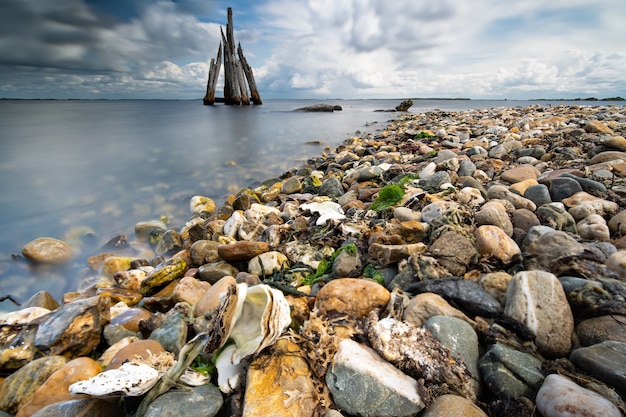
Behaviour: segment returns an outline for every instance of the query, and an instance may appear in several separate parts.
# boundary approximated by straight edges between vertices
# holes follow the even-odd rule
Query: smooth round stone
[[[574,318],[563,288],[557,277],[547,271],[533,270],[520,272],[514,275],[507,289],[506,304],[504,311],[505,316],[525,325],[535,336],[535,343],[540,353],[546,356],[553,357],[568,355],[571,347],[571,336],[574,329]]]
[[[476,246],[480,254],[486,257],[493,257],[503,263],[506,264],[512,261],[514,257],[521,254],[521,250],[515,241],[506,234],[504,230],[496,226],[484,225],[477,228],[474,233],[476,240]]]
[[[216,415],[222,407],[223,403],[222,395],[218,388],[210,384],[206,384],[188,389],[173,389],[157,397],[148,407],[143,417],[212,417]]]
[[[290,265],[286,256],[279,252],[271,251],[257,255],[248,262],[248,273],[261,277],[272,274],[276,271],[278,271]],[[235,276],[236,274],[230,274]]]
[[[626,251],[620,250],[610,255],[607,259],[605,264],[607,268],[619,274],[622,279],[626,279]]]
[[[220,261],[212,263],[203,265],[198,268],[198,273],[201,280],[209,282],[210,284],[214,284],[222,278],[226,276],[235,276],[239,272],[237,268],[230,264],[224,261]]]
[[[191,259],[194,266],[200,266],[209,263],[216,262],[220,260],[217,249],[220,243],[216,241],[206,240],[199,240],[194,242],[191,246],[189,250]]]
[[[598,200],[586,202],[581,203],[572,207],[568,210],[569,214],[576,220],[578,221],[590,215],[595,214],[602,216],[609,216],[618,211],[619,207],[616,203],[606,200],[598,199]]]
[[[538,207],[552,202],[552,198],[549,190],[547,186],[543,184],[538,184],[529,187],[526,189],[523,195],[526,198],[532,201]]]
[[[496,201],[489,201],[481,207],[481,208],[475,215],[476,224],[480,226],[485,225],[491,225],[496,226],[503,230],[508,236],[512,236],[513,232],[513,226],[506,209],[502,204]]]
[[[497,300],[504,307],[506,300],[506,292],[510,281],[512,277],[511,275],[503,271],[499,272],[495,272],[486,274],[481,277],[479,281],[479,285],[489,294]]]
[[[467,159],[462,159],[459,164],[459,168],[457,172],[458,176],[466,176],[471,177],[476,170],[476,166],[471,160]]]
[[[542,371],[542,361],[533,355],[524,352],[518,351],[499,343],[495,343],[490,348],[479,360],[479,368],[484,381],[489,390],[499,397],[507,397],[516,398],[522,396],[531,398],[544,379]]]
[[[135,234],[136,239],[140,241],[147,241],[151,233],[156,230],[157,231],[164,232],[167,230],[167,226],[164,222],[157,220],[149,221],[136,223],[134,228]]]
[[[431,176],[436,172],[436,167],[437,169],[436,163],[432,162],[430,162],[420,171],[419,176],[420,179],[425,179]]]
[[[151,316],[151,312],[143,308],[133,307],[134,308],[129,308],[117,315],[111,319],[110,325],[116,326],[120,326],[132,332],[138,332],[140,322],[149,320]]]
[[[364,182],[377,179],[381,177],[383,173],[382,167],[378,166],[368,166],[361,168],[357,169],[354,175],[357,182]]]
[[[471,206],[479,206],[485,202],[485,199],[479,189],[471,187],[464,187],[457,193],[457,197],[460,204]]]
[[[511,184],[509,187],[510,190],[520,195],[524,196],[525,193],[528,188],[532,186],[538,185],[538,183],[536,179],[529,179],[521,181]]]
[[[457,203],[449,201],[438,201],[427,205],[421,210],[421,221],[425,222],[430,224],[433,220],[441,216],[446,210],[450,208],[457,207],[458,205]]]
[[[471,324],[474,322],[461,311],[451,306],[444,298],[437,294],[431,293],[420,293],[411,299],[409,303],[406,307],[403,314],[403,320],[413,324],[419,328],[428,320],[432,317],[440,315],[459,318]]]
[[[550,181],[549,189],[552,201],[559,202],[566,198],[571,196],[578,192],[582,191],[582,186],[575,180],[571,178],[564,177],[554,178],[554,179]]]
[[[602,141],[602,144],[608,147],[619,151],[626,152],[626,139],[622,136],[613,136],[609,138]]]
[[[564,377],[557,374],[552,374],[547,376],[537,395],[536,401],[537,407],[543,417],[571,417],[586,416],[619,417],[621,416],[619,409],[610,401],[593,391],[584,388]]]
[[[149,357],[150,354],[155,355],[165,351],[165,350],[159,342],[154,340],[139,340],[122,348],[116,353],[108,364],[107,369],[118,369],[123,363],[132,359],[136,356],[140,356],[145,358]]]
[[[291,194],[299,192],[302,190],[303,186],[302,182],[299,177],[293,177],[289,178],[283,182],[281,192],[285,194]]]
[[[336,257],[333,262],[332,269],[332,273],[334,277],[353,277],[358,276],[362,268],[362,262],[361,257],[357,249],[356,253],[351,253],[347,250],[343,250]]]
[[[315,304],[322,314],[327,314],[331,312],[336,312],[349,315],[358,318],[366,317],[373,309],[385,307],[390,299],[390,292],[381,285],[374,281],[365,279],[351,278],[340,278],[332,280],[321,288],[318,293]]]
[[[612,217],[610,219],[608,223],[609,228],[612,234],[617,235],[626,236],[626,210],[623,210],[618,213]]]
[[[456,152],[449,150],[445,149],[443,149],[438,152],[436,158],[435,156],[434,162],[437,164],[457,157],[457,156]]]
[[[333,198],[338,198],[344,194],[344,190],[342,185],[340,181],[336,177],[332,176],[322,182],[320,188],[319,195],[326,196]]]
[[[23,417],[30,416],[45,406],[59,402],[75,399],[69,392],[69,386],[76,382],[88,379],[102,372],[102,368],[99,363],[92,359],[87,357],[80,357],[67,362],[64,366],[52,374],[35,392],[32,400],[21,407],[16,417]]]
[[[446,394],[438,397],[431,403],[427,409],[420,413],[420,417],[487,417],[487,414],[484,412],[471,401],[463,397],[451,394]]]
[[[577,325],[576,329],[576,333],[582,346],[588,346],[610,340],[626,343],[626,316],[614,315],[608,315],[591,318],[584,320]]]
[[[46,406],[35,413],[31,417],[74,417],[78,416],[101,417],[123,417],[127,415],[121,409],[117,407],[115,403],[105,400],[89,398],[73,400],[60,402]]]
[[[539,174],[538,170],[534,166],[530,165],[522,165],[517,167],[509,169],[500,176],[501,180],[505,181],[511,184],[519,183],[519,182],[531,179],[534,180],[538,179]]]
[[[592,157],[590,161],[591,165],[599,164],[611,161],[618,160],[626,160],[626,152],[614,151],[607,151],[596,154]]]
[[[576,228],[580,237],[587,240],[606,241],[610,239],[610,232],[607,224],[603,217],[597,214],[591,214],[576,224]]]
[[[421,212],[413,210],[407,207],[400,206],[395,208],[393,212],[393,217],[398,220],[402,222],[403,221],[421,221]]]
[[[439,190],[443,184],[450,183],[451,181],[450,175],[445,171],[438,171],[426,178],[419,180],[419,186],[428,189]]]
[[[217,247],[220,258],[228,262],[248,261],[256,256],[269,251],[270,248],[268,242],[254,241],[238,241],[231,244],[220,245]]]
[[[204,215],[209,215],[213,213],[216,209],[216,204],[211,198],[203,196],[195,195],[190,200],[190,210],[192,214],[197,216]]]
[[[564,178],[570,178],[576,180],[580,184],[582,188],[585,192],[596,193],[606,193],[606,187],[602,183],[587,178],[576,176],[569,173],[565,173],[561,176]]]
[[[185,302],[194,307],[211,285],[209,282],[204,281],[188,276],[181,279],[176,285],[172,294],[172,298],[177,302]]]
[[[529,210],[525,209],[516,209],[511,215],[511,221],[514,228],[522,229],[527,232],[534,226],[540,225],[540,222],[535,213]]]
[[[182,347],[185,345],[188,332],[188,324],[184,315],[179,310],[169,316],[162,324],[150,334],[149,340],[156,340],[167,351],[178,355]]]
[[[606,134],[613,134],[613,130],[610,128],[605,124],[600,121],[591,121],[586,124],[584,128],[585,132],[589,133]]]
[[[63,264],[71,261],[74,255],[73,249],[66,243],[58,239],[47,237],[40,237],[26,244],[22,249],[22,253],[28,260],[39,263]]]
[[[617,341],[606,341],[593,345],[579,348],[573,351],[570,356],[570,360],[579,368],[584,372],[600,380],[613,387],[622,396],[626,395],[626,343]]]

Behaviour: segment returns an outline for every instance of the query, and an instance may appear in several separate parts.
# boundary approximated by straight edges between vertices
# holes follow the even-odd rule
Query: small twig
[[[20,304],[14,297],[10,295],[8,295],[0,297],[0,302],[7,300],[11,301],[13,303],[18,306],[21,306],[21,302]]]

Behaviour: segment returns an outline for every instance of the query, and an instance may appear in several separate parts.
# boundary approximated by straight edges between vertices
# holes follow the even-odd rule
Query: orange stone
[[[86,357],[80,357],[67,362],[64,366],[55,372],[35,391],[33,399],[29,402],[23,405],[18,411],[15,417],[29,417],[42,408],[50,404],[79,398],[69,393],[69,386],[76,382],[88,379],[100,373],[102,370],[101,366],[93,359]]]
[[[390,292],[381,285],[374,281],[366,279],[352,278],[339,278],[331,281],[322,287],[318,293],[315,305],[323,315],[332,312],[337,312],[349,315],[358,318],[366,317],[372,309],[384,308],[390,300]]]

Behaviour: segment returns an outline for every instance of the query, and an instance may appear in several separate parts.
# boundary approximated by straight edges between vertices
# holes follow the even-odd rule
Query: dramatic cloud
[[[81,97],[198,98],[203,95],[210,58],[214,57],[220,40],[219,27],[225,25],[227,6],[233,6],[236,33],[257,76],[257,84],[265,98],[308,98],[429,97],[516,98],[602,96],[626,95],[626,52],[622,46],[626,35],[626,4],[621,0],[589,1],[571,0],[504,2],[497,0],[443,0],[439,1],[387,0],[244,0],[239,2],[192,0],[3,0],[3,12],[0,16],[0,97]]]

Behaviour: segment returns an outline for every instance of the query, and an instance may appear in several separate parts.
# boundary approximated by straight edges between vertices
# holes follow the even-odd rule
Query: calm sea
[[[11,262],[12,254],[19,254],[23,245],[37,237],[50,236],[74,243],[89,235],[91,244],[97,247],[118,234],[132,235],[136,222],[167,217],[176,229],[184,223],[189,213],[188,204],[190,197],[197,194],[212,197],[219,206],[228,193],[278,175],[303,163],[307,158],[321,154],[326,146],[334,148],[357,131],[372,131],[382,128],[394,115],[373,110],[394,108],[401,100],[325,100],[324,103],[341,105],[344,111],[331,113],[313,113],[291,112],[297,108],[319,103],[311,100],[266,100],[262,106],[234,107],[221,105],[203,106],[200,101],[142,100],[105,101],[0,100],[0,296],[11,294],[22,302],[38,290],[46,289],[60,300],[62,294],[75,289],[85,265],[84,258],[77,259],[76,264],[63,270],[34,270],[21,263]],[[534,104],[526,101],[418,100],[409,111],[418,112],[434,109],[458,110]],[[0,311],[15,308],[6,301],[0,304]]]

